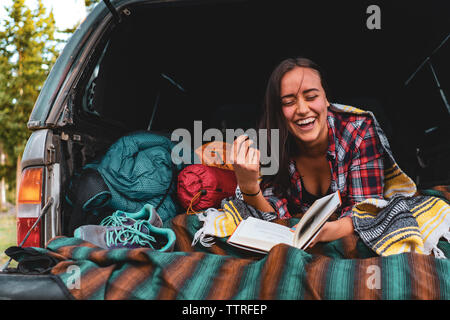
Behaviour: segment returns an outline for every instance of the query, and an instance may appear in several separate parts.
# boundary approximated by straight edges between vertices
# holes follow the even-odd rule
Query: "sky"
[[[53,9],[53,13],[54,15],[57,28],[62,29],[72,28],[75,24],[83,20],[86,14],[86,10],[84,0],[43,0],[44,6],[48,9]],[[8,7],[12,5],[13,0],[0,0],[0,19],[4,19],[6,13],[4,7]],[[37,2],[36,0],[26,0],[26,4],[32,8],[33,8]]]

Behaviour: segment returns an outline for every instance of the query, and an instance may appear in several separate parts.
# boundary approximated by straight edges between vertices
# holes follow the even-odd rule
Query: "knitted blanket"
[[[364,242],[368,244],[374,251],[380,255],[389,255],[412,251],[425,254],[434,253],[435,257],[445,258],[445,254],[437,247],[438,242],[440,238],[444,238],[450,242],[450,234],[449,230],[450,218],[450,205],[443,200],[436,197],[424,196],[418,196],[406,198],[401,196],[393,199],[383,208],[376,214],[372,214],[371,208],[365,209],[362,204],[356,205],[353,220],[355,228]]]

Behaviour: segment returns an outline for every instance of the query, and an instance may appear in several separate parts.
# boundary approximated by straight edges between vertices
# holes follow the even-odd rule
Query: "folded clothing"
[[[55,258],[38,251],[34,248],[28,247],[25,248],[17,246],[13,246],[5,249],[5,254],[16,261],[18,261],[17,270],[19,273],[26,274],[48,274],[51,270],[59,261]]]

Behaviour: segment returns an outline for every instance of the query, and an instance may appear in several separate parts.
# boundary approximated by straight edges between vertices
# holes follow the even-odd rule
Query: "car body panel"
[[[0,272],[0,300],[69,300],[74,299],[68,290],[66,286],[62,283],[60,278],[54,275],[21,274],[14,273]]]

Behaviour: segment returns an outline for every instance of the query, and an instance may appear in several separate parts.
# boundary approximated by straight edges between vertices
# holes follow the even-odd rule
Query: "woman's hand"
[[[247,135],[241,135],[235,140],[231,149],[231,159],[238,184],[242,192],[251,194],[259,192],[259,184],[258,180],[260,175],[260,150],[250,146],[254,143]]]
[[[321,242],[328,242],[336,240],[348,235],[353,234],[354,230],[352,219],[349,217],[345,217],[335,221],[326,222],[315,239],[311,242],[308,248],[312,248],[316,243]]]

